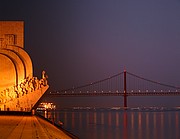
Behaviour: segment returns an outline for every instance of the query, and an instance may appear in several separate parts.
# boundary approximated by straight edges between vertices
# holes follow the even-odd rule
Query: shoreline
[[[48,122],[56,127],[61,130],[66,134],[71,137],[73,138],[71,139],[79,139],[77,136],[71,133],[65,129],[61,126],[54,122],[54,123],[49,119],[44,117],[41,115],[37,113],[35,115],[40,118]]]

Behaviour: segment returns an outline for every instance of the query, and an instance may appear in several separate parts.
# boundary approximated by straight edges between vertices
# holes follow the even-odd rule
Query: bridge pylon
[[[126,110],[127,106],[127,90],[126,77],[126,70],[124,70],[124,107]]]

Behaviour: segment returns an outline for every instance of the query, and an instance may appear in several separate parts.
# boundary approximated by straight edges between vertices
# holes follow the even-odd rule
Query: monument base
[[[46,86],[42,87],[39,89],[24,95],[24,96],[19,97],[21,98],[15,98],[5,103],[1,103],[0,106],[0,110],[3,111],[23,111],[30,112],[34,106],[46,91],[49,87],[47,84]]]

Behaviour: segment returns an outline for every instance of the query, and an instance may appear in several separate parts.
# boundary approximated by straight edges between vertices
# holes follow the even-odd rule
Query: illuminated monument
[[[0,21],[0,110],[3,111],[30,111],[37,102],[49,87],[47,83],[47,76],[43,70],[42,75],[42,79],[40,79],[40,80],[33,76],[33,69],[32,62],[28,54],[24,49],[24,22],[22,21]]]

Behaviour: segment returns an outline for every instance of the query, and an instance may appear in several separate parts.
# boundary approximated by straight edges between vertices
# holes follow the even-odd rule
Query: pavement
[[[13,116],[5,115],[1,115],[0,118],[0,139],[73,139],[73,137],[69,135],[62,130],[53,125],[47,121],[43,119],[36,116],[19,116],[11,115]]]

